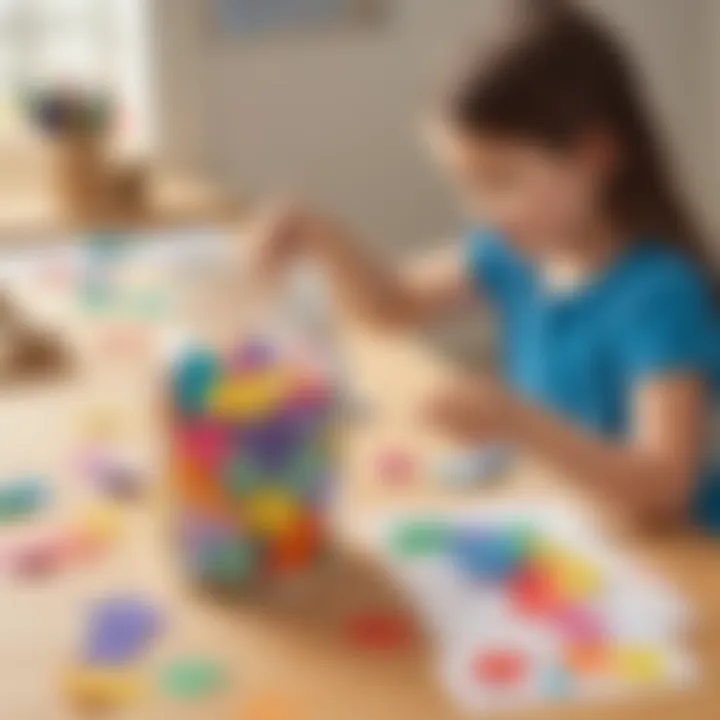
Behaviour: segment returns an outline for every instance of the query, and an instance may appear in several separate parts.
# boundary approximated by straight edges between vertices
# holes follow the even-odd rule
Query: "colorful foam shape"
[[[287,481],[294,492],[304,497],[318,484],[318,479],[324,477],[328,471],[328,464],[327,454],[323,452],[313,443],[308,443],[303,445],[289,465],[286,472]]]
[[[82,708],[107,710],[125,707],[138,701],[146,692],[145,684],[137,672],[131,669],[108,669],[86,668],[80,667],[72,670],[65,678],[64,687],[65,694],[72,704]]]
[[[221,379],[211,390],[209,400],[209,409],[213,416],[230,420],[243,420],[250,421],[266,419],[279,407],[287,391],[288,379],[287,374],[279,370],[270,369],[252,374]]]
[[[464,528],[458,530],[453,537],[451,549],[452,556],[459,569],[474,579],[481,581],[495,582],[507,579],[517,568],[518,560],[513,550],[513,546],[501,532],[472,528]]]
[[[384,484],[391,485],[396,485],[409,483],[414,479],[416,471],[416,464],[415,459],[411,453],[397,448],[388,448],[379,452],[375,459],[375,469],[379,478]]]
[[[0,522],[13,522],[31,517],[44,509],[50,503],[51,495],[51,488],[45,479],[37,476],[24,476],[12,480],[0,486]]]
[[[297,520],[300,510],[297,501],[286,491],[280,488],[270,487],[258,488],[258,489],[249,495],[245,502],[244,510],[248,525],[251,531],[265,537],[273,537],[289,531]]]
[[[223,473],[225,487],[226,487],[230,497],[236,500],[240,500],[243,498],[263,481],[263,476],[246,457],[238,454],[230,459]]]
[[[270,555],[272,567],[279,572],[292,572],[306,567],[321,547],[322,533],[320,525],[315,517],[309,515],[299,515],[290,527],[271,541]]]
[[[217,380],[220,374],[220,365],[216,356],[209,350],[195,349],[185,352],[175,365],[172,371],[171,386],[174,405],[178,412],[184,415],[197,415],[203,413],[207,406],[208,396],[213,385]]]
[[[241,435],[242,448],[253,463],[257,465],[260,469],[270,473],[282,472],[292,461],[299,448],[302,448],[306,438],[301,427],[290,418],[284,417],[277,418],[245,428]]]
[[[511,579],[509,585],[509,597],[513,607],[520,615],[531,618],[553,618],[562,607],[556,584],[550,574],[542,568],[534,566],[521,568]]]
[[[583,641],[567,644],[564,650],[564,666],[570,672],[581,677],[594,677],[607,675],[611,666],[611,657],[609,648],[604,641]]]
[[[123,665],[136,659],[149,645],[161,631],[164,620],[158,608],[143,598],[128,596],[106,598],[91,607],[83,656],[84,662],[95,667]]]
[[[398,556],[408,558],[424,557],[443,554],[448,548],[451,538],[451,530],[446,524],[432,519],[420,519],[409,521],[396,528],[389,539],[390,548]]]
[[[596,642],[601,640],[605,634],[600,618],[591,609],[581,606],[567,606],[562,608],[555,614],[554,623],[562,636],[572,642]]]
[[[202,699],[218,692],[227,684],[227,675],[224,669],[215,661],[199,657],[188,657],[175,660],[162,671],[160,683],[165,694],[172,698],[185,701]]]
[[[650,683],[658,681],[664,677],[666,670],[666,661],[664,653],[658,647],[648,646],[621,646],[613,650],[611,661],[613,674],[620,679],[633,683]]]
[[[195,461],[199,467],[212,472],[218,472],[228,452],[231,440],[228,429],[221,425],[204,419],[183,423],[177,430],[176,442],[180,444],[179,450],[185,455]]]
[[[492,647],[481,650],[472,660],[472,673],[476,681],[492,687],[500,687],[504,688],[516,686],[523,681],[529,671],[529,663],[526,657],[519,651],[513,648]]]

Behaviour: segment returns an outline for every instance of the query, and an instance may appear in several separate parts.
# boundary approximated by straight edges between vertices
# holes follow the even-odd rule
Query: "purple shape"
[[[270,472],[280,471],[291,461],[307,436],[303,424],[288,416],[280,416],[270,421],[246,427],[241,435],[242,446],[250,459],[261,471]]]
[[[85,660],[92,665],[120,665],[134,660],[147,646],[162,629],[163,620],[160,611],[148,602],[138,598],[128,597],[117,597],[101,601],[92,608],[89,620],[86,644],[83,654]]]

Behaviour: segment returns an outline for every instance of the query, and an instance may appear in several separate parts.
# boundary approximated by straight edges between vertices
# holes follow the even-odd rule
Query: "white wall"
[[[161,137],[166,155],[210,173],[244,195],[254,196],[277,190],[292,189],[346,217],[377,245],[398,250],[457,228],[457,215],[448,191],[421,154],[416,135],[417,109],[437,60],[471,30],[491,20],[504,0],[388,0],[388,19],[376,26],[305,32],[255,39],[223,39],[212,26],[207,0],[157,0],[156,26],[159,51],[158,84],[161,94]],[[719,220],[714,198],[718,183],[713,153],[712,40],[710,18],[718,12],[714,0],[586,0],[611,15],[631,41],[649,78],[649,86],[682,164],[681,179],[708,219]]]

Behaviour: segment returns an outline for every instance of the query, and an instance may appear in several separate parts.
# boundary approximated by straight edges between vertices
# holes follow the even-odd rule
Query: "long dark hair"
[[[634,236],[651,235],[675,247],[694,261],[703,272],[712,275],[713,258],[680,192],[671,180],[672,174],[640,89],[640,84],[616,33],[591,14],[563,0],[530,0],[522,4],[522,16],[461,73],[460,81],[453,83],[447,106],[451,121],[470,133],[489,132],[508,137],[526,138],[561,148],[570,146],[585,131],[597,127],[609,131],[621,149],[621,167],[608,190],[607,204],[614,221],[625,232]]]

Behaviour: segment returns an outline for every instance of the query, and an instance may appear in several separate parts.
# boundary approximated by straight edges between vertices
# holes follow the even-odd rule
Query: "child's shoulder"
[[[664,305],[671,303],[691,303],[705,306],[711,304],[711,293],[707,278],[696,264],[681,252],[659,241],[648,241],[640,244],[632,250],[624,271],[620,274],[619,283],[627,300],[633,304],[660,303]]]

